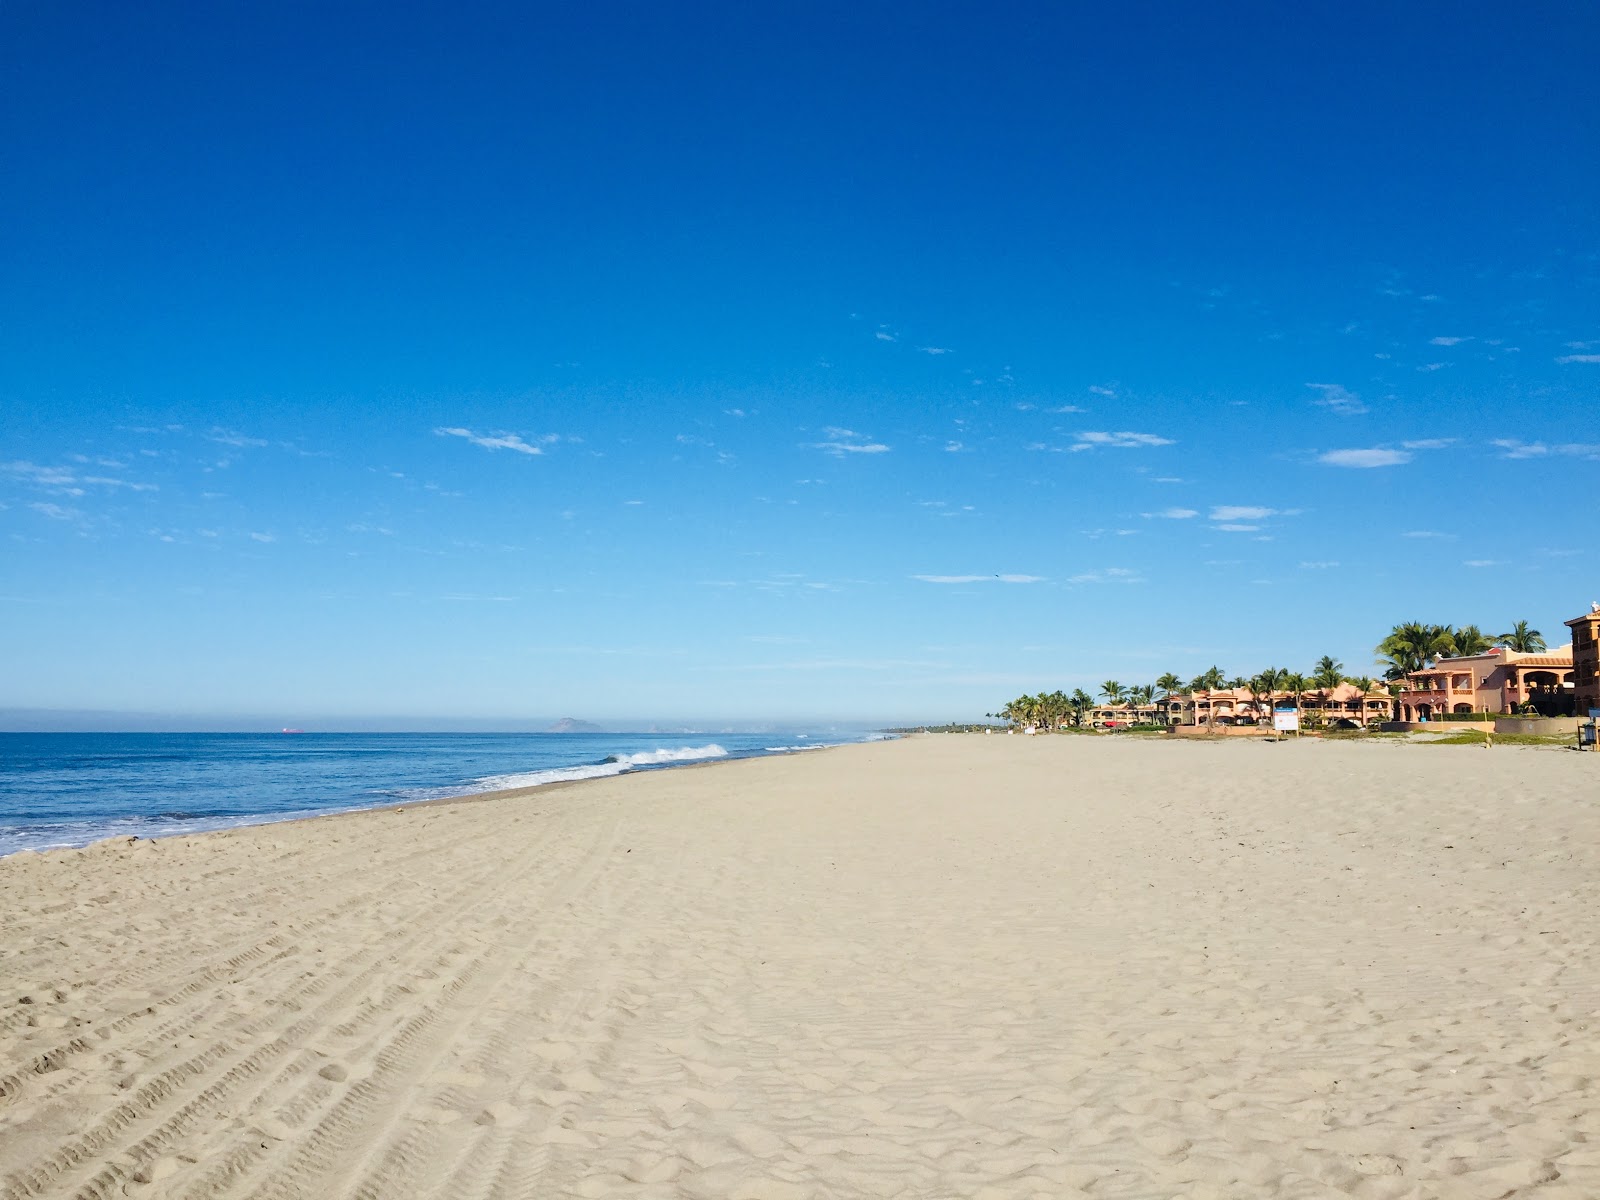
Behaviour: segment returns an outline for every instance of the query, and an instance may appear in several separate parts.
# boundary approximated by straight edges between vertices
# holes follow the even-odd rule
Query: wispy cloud
[[[1153,434],[1128,431],[1113,432],[1095,431],[1087,431],[1076,434],[1077,442],[1071,449],[1075,451],[1081,451],[1104,447],[1127,448],[1139,448],[1165,446],[1175,444],[1173,439],[1166,438]]]
[[[1143,577],[1136,571],[1124,568],[1105,568],[1080,573],[1069,577],[1067,582],[1075,584],[1135,584],[1144,582]]]
[[[1337,561],[1319,560],[1317,561],[1303,561],[1298,564],[1301,569],[1316,570],[1338,568],[1341,564]]]
[[[1541,442],[1527,443],[1514,439],[1494,439],[1491,444],[1505,451],[1502,457],[1509,459],[1527,459],[1554,455],[1595,459],[1600,459],[1600,444],[1569,443],[1550,445]]]
[[[891,448],[885,444],[872,441],[870,435],[860,433],[846,428],[829,426],[824,429],[824,435],[828,440],[811,444],[812,448],[819,449],[836,457],[842,457],[848,454],[877,454],[889,452]]]
[[[965,584],[998,582],[1013,584],[1024,584],[1041,582],[1043,577],[1022,574],[952,575],[939,575],[919,574],[911,577],[922,582],[937,584]]]
[[[214,427],[205,437],[209,441],[238,448],[263,448],[270,444],[267,440],[248,436],[235,431],[218,427]]]
[[[1259,506],[1219,505],[1210,509],[1210,521],[1247,521],[1260,520],[1277,514],[1278,510],[1268,507]]]
[[[1445,368],[1448,364],[1441,362],[1433,362],[1417,366],[1416,370],[1420,372],[1434,372]]]
[[[1457,535],[1438,531],[1425,530],[1404,531],[1403,537],[1415,539],[1431,539],[1456,540]]]
[[[1257,532],[1261,527],[1255,524],[1232,522],[1227,522],[1213,526],[1217,531],[1238,533],[1249,532]]]
[[[78,509],[63,506],[48,502],[33,502],[28,504],[28,508],[50,519],[71,522],[81,522],[84,518],[84,514]]]
[[[1113,388],[1097,385],[1092,385],[1087,389],[1090,393],[1110,398],[1114,398],[1117,394]]]
[[[952,440],[947,442],[944,448],[946,452],[954,453],[959,452],[965,449],[964,444],[959,441]]]
[[[898,338],[894,335],[881,329],[875,332],[875,338],[880,341],[891,343],[897,342]]]
[[[1469,336],[1437,336],[1430,339],[1429,344],[1444,347],[1452,347],[1474,340]]]
[[[252,540],[261,543],[269,544],[275,542],[279,539],[275,534],[263,532],[250,532],[248,536]]]
[[[1462,565],[1472,568],[1485,568],[1499,565],[1497,560],[1478,559],[1480,560],[1465,560]]]
[[[950,353],[950,349],[943,347],[931,346],[919,347],[919,352],[926,354],[935,356],[944,355]]]
[[[1378,468],[1406,464],[1414,457],[1409,451],[1384,448],[1357,448],[1328,451],[1320,455],[1317,461],[1327,465],[1348,468]]]
[[[1451,438],[1431,438],[1406,441],[1400,443],[1405,450],[1433,450],[1446,448],[1454,444],[1457,439]]]
[[[101,475],[78,475],[71,468],[45,466],[26,461],[0,462],[0,476],[8,477],[24,485],[52,494],[76,497],[84,496],[88,487],[123,489],[138,492],[152,492],[158,490],[157,485]],[[105,460],[98,460],[97,465],[118,465]]]
[[[1314,403],[1328,408],[1339,415],[1351,416],[1364,414],[1369,411],[1367,407],[1358,396],[1339,384],[1307,383],[1307,387],[1320,393]]]
[[[516,433],[502,432],[481,435],[471,430],[457,427],[438,427],[433,432],[438,436],[459,437],[475,445],[492,450],[506,449],[526,455],[540,455],[544,453],[541,445],[530,444]],[[535,440],[543,444],[549,444],[559,439],[557,435],[545,435]]]
[[[1193,509],[1177,507],[1170,507],[1160,511],[1142,514],[1145,518],[1156,519],[1169,519],[1180,520],[1193,518],[1199,515],[1198,511]]]
[[[1081,414],[1088,410],[1076,405],[1063,405],[1047,410],[1052,414],[1062,415],[1069,414]]]
[[[66,468],[44,466],[27,461],[14,461],[0,464],[0,473],[33,487],[55,493],[80,496],[84,493],[74,472]]]
[[[1557,357],[1555,361],[1560,364],[1595,364],[1600,363],[1600,354],[1571,354]]]

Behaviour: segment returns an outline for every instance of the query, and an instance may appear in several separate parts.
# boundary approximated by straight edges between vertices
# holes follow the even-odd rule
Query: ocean
[[[829,733],[739,734],[535,733],[531,734],[303,733],[0,733],[0,856],[21,850],[79,846],[113,836],[160,837],[422,800],[721,760],[789,754],[882,735]]]

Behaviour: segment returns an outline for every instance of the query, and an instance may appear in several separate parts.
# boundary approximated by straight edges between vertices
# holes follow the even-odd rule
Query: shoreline
[[[0,862],[21,855],[49,855],[85,850],[108,843],[123,844],[225,833],[229,831],[409,808],[461,803],[480,799],[511,798],[582,784],[597,783],[662,772],[794,756],[802,751],[786,750],[755,753],[730,753],[704,758],[635,765],[613,773],[573,779],[560,779],[517,787],[414,799],[393,798],[348,807],[245,814],[213,828],[164,831],[152,834],[109,834],[86,841],[35,847],[22,847],[0,853]],[[897,740],[900,735],[874,737],[860,742],[824,743],[803,748],[805,754],[883,740]],[[549,768],[553,770],[576,769],[597,764],[581,763],[569,768]]]

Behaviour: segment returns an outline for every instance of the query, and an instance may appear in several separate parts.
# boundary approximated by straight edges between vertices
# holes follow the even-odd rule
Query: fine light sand
[[[1600,1197],[1600,757],[1561,751],[1321,743],[1281,744],[965,736],[931,737],[455,803],[0,861],[0,1195],[316,1198],[788,1197]]]

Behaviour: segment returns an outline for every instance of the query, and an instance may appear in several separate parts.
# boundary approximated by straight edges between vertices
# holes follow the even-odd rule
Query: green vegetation
[[[1521,620],[1516,622],[1511,631],[1496,636],[1494,644],[1518,652],[1538,652],[1546,649],[1547,645],[1540,631],[1531,629],[1529,621]]]
[[[1396,625],[1376,648],[1386,679],[1396,681],[1412,672],[1424,669],[1442,658],[1481,654],[1498,645],[1519,652],[1535,652],[1547,648],[1540,631],[1531,629],[1528,621],[1522,620],[1515,623],[1511,631],[1489,639],[1476,625],[1452,626],[1413,622]]]
[[[1574,736],[1502,733],[1496,733],[1492,735],[1494,746],[1510,745],[1571,747],[1575,745]],[[1491,735],[1483,731],[1462,730],[1443,736],[1421,740],[1421,744],[1434,745],[1469,745],[1482,746]]]

